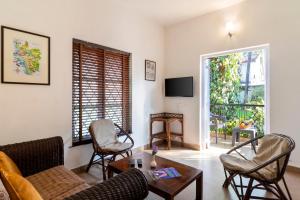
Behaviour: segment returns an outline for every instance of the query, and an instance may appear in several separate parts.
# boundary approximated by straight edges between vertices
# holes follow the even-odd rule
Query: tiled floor
[[[165,150],[164,146],[160,147],[158,154],[158,156],[164,157],[173,160],[177,162],[183,163],[196,168],[202,169],[204,173],[204,183],[203,187],[204,195],[204,200],[224,200],[237,199],[232,189],[226,190],[222,188],[222,186],[224,179],[224,174],[222,166],[219,160],[219,155],[227,151],[231,147],[227,141],[220,141],[218,145],[213,145],[207,150],[198,151],[186,149],[179,147],[173,147],[172,150]],[[286,179],[293,197],[293,199],[300,199],[300,192],[299,188],[300,182],[300,174],[293,172],[286,172]],[[91,184],[94,184],[101,181],[101,170],[99,166],[95,166],[91,168],[90,173],[79,173],[80,176],[85,179]],[[177,200],[189,200],[195,199],[195,183],[193,183],[174,198]],[[162,198],[152,193],[150,193],[147,199],[150,200],[161,200]],[[245,153],[249,153],[249,149],[245,148]],[[149,150],[144,150],[147,152],[152,152]],[[255,194],[261,194],[260,192]]]

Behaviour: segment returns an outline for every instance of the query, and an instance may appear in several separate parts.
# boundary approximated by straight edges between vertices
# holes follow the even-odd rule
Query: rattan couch
[[[86,183],[82,179],[72,172],[64,167],[64,154],[63,141],[61,137],[54,137],[50,138],[1,146],[0,145],[0,150],[6,153],[16,164],[26,179],[30,181],[44,199],[62,199],[75,200],[82,199],[86,200],[91,199],[99,200],[106,199],[115,200],[119,199],[126,200],[135,200],[144,199],[148,194],[148,186],[147,181],[142,172],[136,169],[132,169],[95,186],[91,186]]]

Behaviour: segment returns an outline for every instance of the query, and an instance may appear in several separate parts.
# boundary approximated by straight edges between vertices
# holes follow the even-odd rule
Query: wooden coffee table
[[[113,173],[120,173],[125,171],[130,168],[129,163],[130,158],[139,159],[143,159],[143,164],[141,168],[138,168],[143,172],[147,179],[150,191],[166,199],[171,200],[180,192],[184,189],[194,181],[196,181],[196,200],[202,200],[203,196],[203,171],[186,165],[182,164],[160,157],[156,156],[157,169],[170,167],[174,167],[182,176],[180,177],[169,179],[161,179],[154,181],[149,175],[147,171],[151,170],[150,165],[151,160],[152,156],[147,153],[143,152],[135,154],[131,157],[127,157],[117,161],[110,163],[108,167],[108,176],[109,178],[113,176]],[[136,169],[138,167],[136,163]]]

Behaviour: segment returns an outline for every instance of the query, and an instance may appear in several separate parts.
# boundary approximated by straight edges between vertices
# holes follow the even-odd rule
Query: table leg
[[[196,179],[196,200],[202,200],[203,198],[203,172],[202,172],[199,178]]]
[[[171,133],[169,132],[171,132],[170,128],[170,124],[168,123],[166,123],[166,128],[167,136],[168,140],[167,138],[168,142],[167,140],[168,144],[168,150],[172,149],[171,148]]]
[[[235,146],[235,143],[236,141],[239,142],[239,134],[240,130],[237,126],[236,128],[233,128],[232,133],[232,146]]]
[[[107,168],[108,178],[112,178],[113,176],[113,172],[110,168],[109,165]]]
[[[252,147],[250,148],[255,150],[253,151],[256,151],[256,141],[253,141],[251,145]],[[252,141],[255,137],[255,132],[253,131],[252,130],[250,134],[250,138]]]
[[[235,144],[235,137],[236,139],[235,131],[232,131],[232,146],[236,145]]]

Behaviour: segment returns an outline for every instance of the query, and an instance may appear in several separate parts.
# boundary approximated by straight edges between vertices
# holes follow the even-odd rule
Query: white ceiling
[[[161,24],[166,26],[181,22],[204,14],[210,12],[230,6],[239,3],[244,0],[110,0],[114,3],[131,9],[159,22]]]

